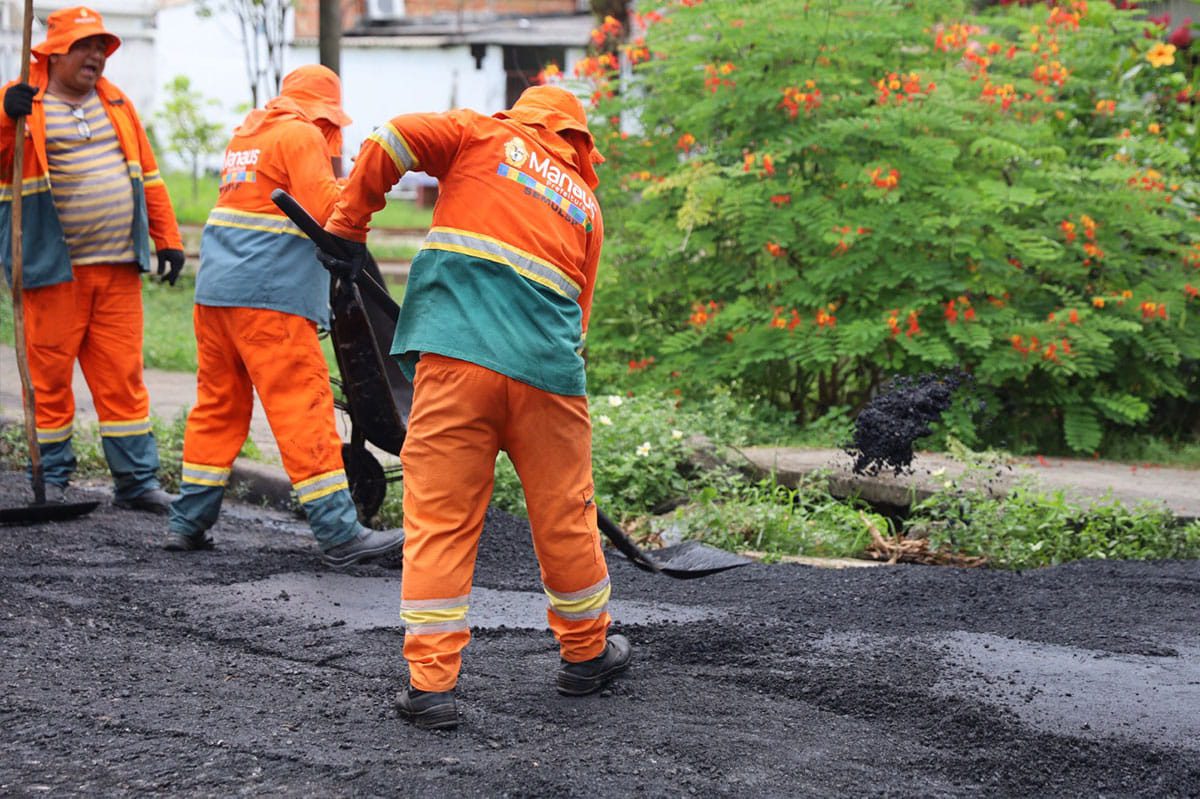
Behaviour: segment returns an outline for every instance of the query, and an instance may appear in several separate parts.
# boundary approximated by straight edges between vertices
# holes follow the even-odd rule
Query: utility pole
[[[341,5],[339,0],[319,0],[319,63],[340,74],[340,49],[342,30]]]

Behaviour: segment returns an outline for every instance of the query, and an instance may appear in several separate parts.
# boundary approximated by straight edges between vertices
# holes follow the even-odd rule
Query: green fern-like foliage
[[[689,396],[723,385],[746,399],[790,409],[801,423],[821,418],[834,408],[856,408],[892,374],[960,367],[971,372],[992,413],[988,427],[975,430],[968,413],[951,417],[965,439],[1015,447],[1095,451],[1109,428],[1148,424],[1160,400],[1195,411],[1199,378],[1200,192],[1194,106],[1174,102],[1173,85],[1196,78],[1185,63],[1152,65],[1144,17],[1098,2],[1001,9],[977,18],[958,0],[892,3],[875,0],[680,1],[644,17],[628,41],[626,78],[583,69],[598,79],[595,132],[607,157],[600,194],[610,236],[589,339],[593,360],[655,360],[634,376]]]

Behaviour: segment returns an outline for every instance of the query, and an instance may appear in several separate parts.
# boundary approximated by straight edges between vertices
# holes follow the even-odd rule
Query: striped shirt
[[[45,93],[46,141],[52,194],[74,265],[133,262],[137,259],[132,238],[134,203],[132,186],[127,165],[113,127],[97,95],[94,91],[81,105],[69,104],[49,93]]]

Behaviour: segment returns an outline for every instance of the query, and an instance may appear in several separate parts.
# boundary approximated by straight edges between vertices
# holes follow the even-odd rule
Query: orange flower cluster
[[[1075,309],[1069,309],[1066,322],[1064,323],[1060,323],[1060,327],[1066,324],[1071,324],[1078,325],[1080,322],[1079,312]],[[1052,312],[1048,314],[1047,321],[1054,322],[1057,320],[1057,312]]]
[[[765,249],[775,258],[783,257],[787,254],[786,250],[776,242],[770,241],[765,245]]]
[[[894,168],[885,168],[881,166],[873,169],[870,173],[870,179],[874,186],[890,191],[898,186],[900,181],[900,173]]]
[[[949,324],[956,324],[959,320],[961,315],[962,322],[971,322],[976,321],[976,314],[968,297],[964,296],[960,296],[947,302],[944,307],[944,316]],[[959,311],[960,305],[963,310]]]
[[[1032,79],[1036,82],[1048,86],[1052,84],[1059,87],[1063,87],[1069,76],[1069,70],[1058,61],[1054,60],[1047,64],[1045,63],[1037,65],[1032,74]]]
[[[871,230],[868,228],[860,226],[856,228],[848,226],[834,226],[833,232],[840,234],[841,237],[831,254],[835,257],[844,254],[854,243],[855,239],[847,240],[847,236],[853,233],[857,239],[870,234]]]
[[[923,85],[919,74],[914,71],[902,76],[895,71],[876,82],[878,104],[884,105],[894,100],[895,104],[900,105],[918,99],[923,95],[927,97],[937,88],[934,82]]]
[[[1184,291],[1189,300],[1200,298],[1200,288],[1193,286],[1190,284],[1185,284]]]
[[[1116,106],[1116,101],[1109,99],[1098,100],[1095,106],[1095,114],[1102,116],[1112,116],[1115,114]]]
[[[1132,187],[1140,188],[1144,191],[1153,192],[1157,191],[1161,192],[1166,190],[1166,185],[1162,179],[1162,174],[1152,168],[1148,168],[1141,171],[1136,175],[1128,179],[1127,183]]]
[[[1200,243],[1196,243],[1191,245],[1190,249],[1185,251],[1182,258],[1184,265],[1196,269],[1200,269]]]
[[[726,62],[720,65],[712,64],[705,64],[705,78],[704,85],[711,93],[716,93],[721,86],[735,87],[736,82],[726,77],[734,72],[736,68],[731,62]]]
[[[987,79],[981,92],[981,100],[990,105],[999,103],[1003,111],[1009,110],[1018,97],[1015,87],[1012,83],[996,84]]]
[[[628,371],[631,373],[643,370],[647,368],[655,362],[655,356],[647,356],[649,357],[638,360],[630,360],[628,364]]]
[[[781,306],[773,306],[773,316],[769,326],[776,329],[784,329],[791,331],[802,324],[801,316],[797,310],[792,307],[785,317],[785,309]]]
[[[972,36],[983,31],[980,27],[966,23],[954,23],[948,26],[939,25],[936,30],[934,45],[935,49],[945,52],[968,49]]]
[[[695,137],[691,134],[686,132],[679,137],[676,146],[677,148],[686,154],[690,152],[696,141]]]
[[[602,54],[581,59],[575,64],[574,75],[581,78],[602,79],[609,73],[617,70],[619,66],[618,58],[613,53],[602,53]]]
[[[553,62],[546,65],[535,77],[535,82],[541,85],[556,83],[561,80],[562,76],[561,69]]]
[[[791,203],[791,194],[777,194],[770,197],[770,201],[777,207],[782,207]]]
[[[822,328],[827,327],[831,328],[836,326],[837,320],[833,313],[837,307],[836,303],[831,303],[825,308],[818,308],[815,315],[815,321],[818,327]]]
[[[593,29],[590,34],[591,41],[597,47],[603,47],[609,38],[618,39],[622,35],[623,27],[621,23],[614,16],[608,15],[604,19],[600,28]]]
[[[1151,301],[1146,301],[1141,303],[1140,308],[1142,315],[1144,321],[1151,320],[1158,318],[1168,320],[1168,312],[1166,303],[1158,303]]]
[[[1068,356],[1073,355],[1070,340],[1066,338],[1060,339],[1057,343],[1053,342],[1048,343],[1043,347],[1037,336],[1030,336],[1028,343],[1020,334],[1015,334],[1010,337],[1012,347],[1026,357],[1032,354],[1040,355],[1044,360],[1052,362],[1060,362],[1059,351]]]
[[[1081,18],[1087,14],[1087,2],[1071,2],[1071,10],[1058,6],[1052,6],[1047,23],[1051,30],[1064,29],[1078,31]]]
[[[900,309],[892,309],[887,312],[886,322],[889,332],[890,337],[894,339],[898,337],[901,331],[899,321]],[[906,337],[910,338],[922,332],[919,323],[919,311],[912,311],[907,314],[905,333]]]
[[[689,318],[689,324],[699,329],[705,327],[717,313],[719,309],[719,304],[711,300],[706,303],[697,302],[693,304],[693,312]]]
[[[624,51],[631,65],[635,65],[651,60],[651,53],[646,45],[644,37],[638,37],[631,43],[624,47]]]
[[[766,177],[773,177],[776,173],[773,158],[770,154],[762,154],[762,166],[763,172]],[[758,157],[755,153],[748,151],[744,151],[743,156],[743,171],[747,173],[751,172],[757,162]]]
[[[803,108],[807,116],[822,106],[823,99],[821,91],[816,85],[814,81],[810,79],[805,82],[804,90],[793,86],[785,87],[782,91],[783,97],[778,106],[787,110],[790,118],[797,118],[800,108]]]

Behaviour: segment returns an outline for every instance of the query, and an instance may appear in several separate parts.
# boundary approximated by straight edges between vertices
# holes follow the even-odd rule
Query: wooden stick
[[[27,119],[23,116],[16,120],[13,162],[11,219],[12,259],[12,293],[14,312],[15,353],[23,391],[24,425],[29,451],[35,504],[45,504],[45,484],[36,432],[35,395],[27,360],[23,305],[23,268],[22,223],[24,143]],[[32,0],[25,0],[24,10],[20,81],[27,84],[30,71],[33,6]]]

